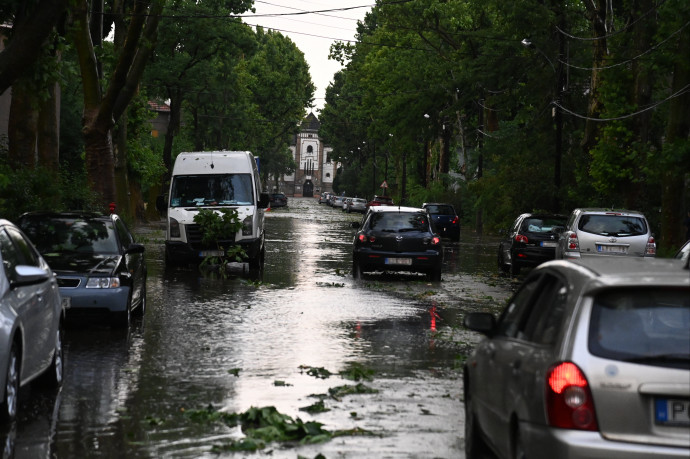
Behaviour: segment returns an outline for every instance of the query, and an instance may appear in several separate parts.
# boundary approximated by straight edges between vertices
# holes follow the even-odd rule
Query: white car
[[[578,259],[592,256],[635,257],[656,257],[656,243],[649,224],[643,214],[639,212],[626,210],[592,209],[575,209],[569,216],[565,229],[560,235],[555,253],[555,259]]]
[[[599,256],[569,261],[557,260],[544,263],[532,269],[497,321],[490,313],[475,312],[465,315],[465,326],[486,335],[466,361],[463,375],[465,404],[465,445],[467,457],[484,457],[482,450],[489,449],[500,459],[605,458],[609,459],[690,458],[690,273],[687,262],[675,259]]]
[[[49,386],[58,387],[63,383],[63,368],[62,329],[64,314],[56,278],[48,265],[25,235],[13,224],[6,220],[0,220],[0,245],[1,261],[4,268],[0,270],[0,422],[12,422],[17,416],[20,389],[40,376]]]

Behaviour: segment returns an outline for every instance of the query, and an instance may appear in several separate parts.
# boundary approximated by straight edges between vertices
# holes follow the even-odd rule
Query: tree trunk
[[[607,47],[606,34],[607,36],[606,23],[606,8],[607,0],[582,1],[587,10],[587,16],[592,26],[593,37],[602,37],[597,39],[593,40],[593,52],[592,71],[589,92],[589,99],[587,112],[588,118],[598,119],[602,109],[602,104],[599,98],[599,89],[601,85],[601,72],[600,68],[604,67],[606,63]],[[596,144],[600,129],[599,122],[588,119],[586,122],[584,135],[582,141],[582,145],[585,151],[591,150]]]
[[[49,93],[49,97],[42,105],[38,119],[38,161],[39,165],[56,172],[59,170],[59,117],[60,95],[60,88],[58,84],[54,84],[48,88]]]
[[[36,101],[32,91],[28,90],[26,84],[15,84],[12,91],[12,96],[10,106],[10,113],[8,123],[9,156],[10,164],[32,168],[36,167],[36,154],[38,119],[38,112],[35,108]]]

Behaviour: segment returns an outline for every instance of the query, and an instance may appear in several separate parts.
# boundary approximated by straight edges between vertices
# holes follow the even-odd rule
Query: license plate
[[[655,401],[655,420],[656,424],[690,427],[690,400],[684,399],[663,399],[657,398]]]
[[[546,241],[542,241],[541,244],[542,247],[553,248],[554,248],[557,246],[557,242]]]
[[[412,259],[410,258],[386,258],[385,263],[389,265],[404,265],[408,266],[412,265]]]
[[[199,256],[201,257],[216,256],[224,256],[225,252],[221,250],[204,250],[199,252]]]
[[[600,245],[597,245],[597,251],[603,253],[625,253],[627,249],[626,248],[625,246]]]
[[[71,308],[71,297],[64,297],[64,295],[61,299],[61,304],[62,308],[67,309]]]

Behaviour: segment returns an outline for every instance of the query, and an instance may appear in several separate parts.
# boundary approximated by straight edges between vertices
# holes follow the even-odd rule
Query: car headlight
[[[243,220],[242,225],[242,235],[245,236],[252,236],[253,232],[253,217],[254,216],[250,215]]]
[[[117,277],[92,277],[87,280],[86,288],[118,288],[121,286],[120,279]]]
[[[169,218],[169,225],[170,237],[173,238],[177,238],[181,237],[180,227],[179,223],[176,219],[172,218]]]

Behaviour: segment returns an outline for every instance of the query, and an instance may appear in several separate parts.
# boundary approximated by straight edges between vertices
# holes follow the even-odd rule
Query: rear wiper
[[[656,362],[665,363],[690,363],[690,355],[686,354],[661,354],[657,355],[644,355],[627,358],[623,359],[624,361],[634,363],[652,363]]]

